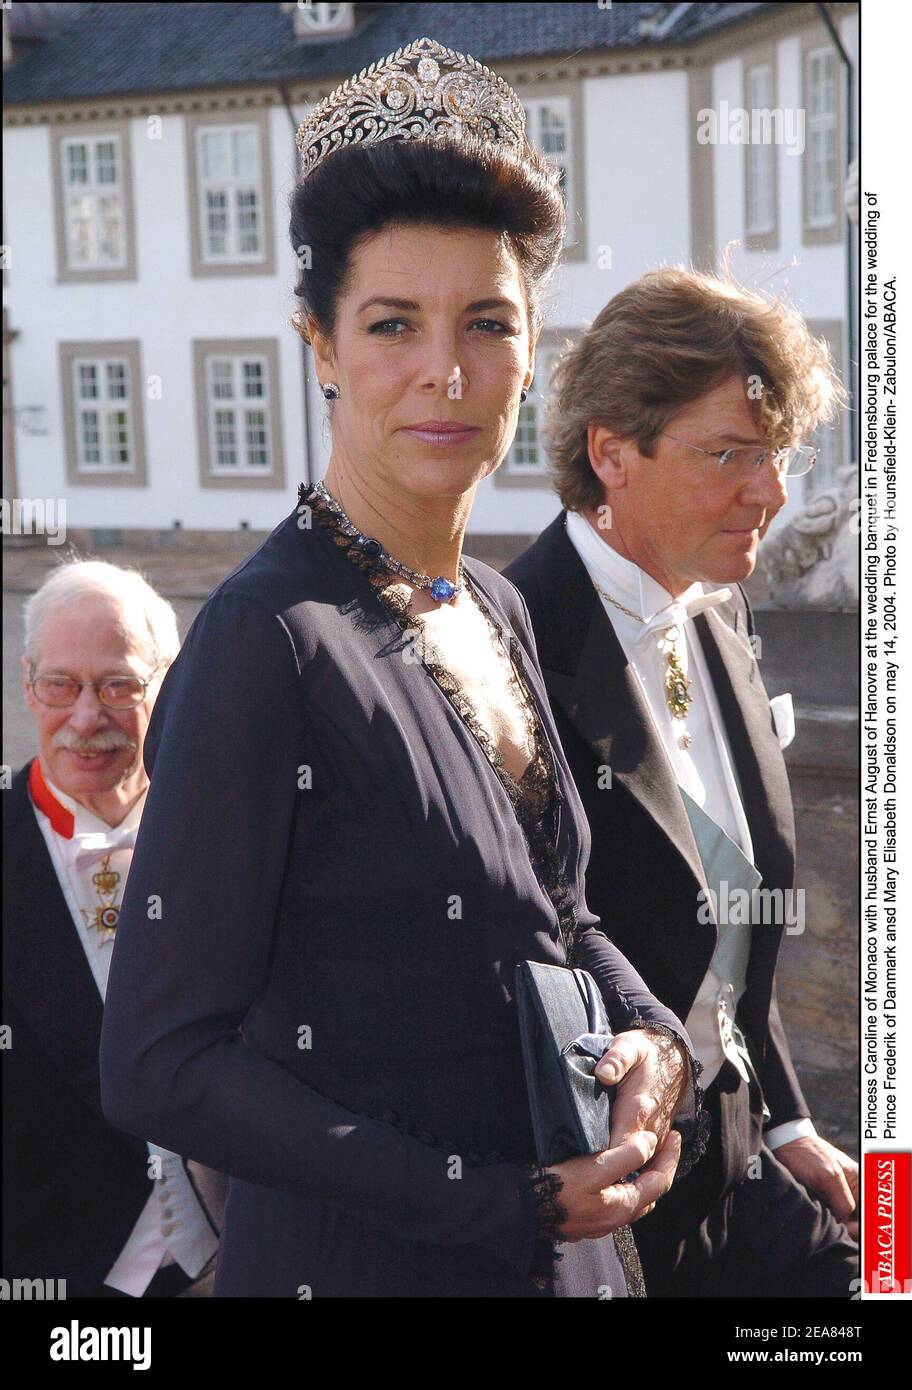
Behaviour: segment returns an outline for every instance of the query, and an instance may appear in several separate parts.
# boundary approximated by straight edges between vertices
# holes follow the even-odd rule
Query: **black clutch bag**
[[[609,1147],[610,1114],[616,1086],[605,1086],[594,1077],[595,1066],[613,1039],[602,997],[593,977],[585,971],[524,960],[515,967],[515,989],[525,1073],[538,1165],[549,1166],[571,1157],[594,1153]]]

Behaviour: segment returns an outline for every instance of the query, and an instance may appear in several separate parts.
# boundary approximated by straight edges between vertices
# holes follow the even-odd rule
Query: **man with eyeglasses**
[[[34,718],[38,754],[16,774],[4,796],[4,1020],[12,1029],[12,1045],[4,1055],[3,1277],[66,1280],[66,1297],[173,1297],[193,1284],[216,1253],[220,1178],[168,1151],[114,1129],[101,1113],[98,1058],[103,1005],[118,916],[149,781],[141,755],[151,712],[164,673],[180,647],[174,610],[135,572],[97,561],[76,561],[57,567],[25,605],[24,696]]]
[[[712,276],[671,268],[651,272],[616,296],[556,366],[547,427],[553,476],[564,510],[506,571],[527,602],[557,726],[590,822],[593,840],[585,893],[590,906],[657,996],[684,1019],[702,1069],[710,1129],[706,1154],[634,1228],[650,1294],[662,1296],[851,1296],[857,1271],[857,1164],[816,1133],[792,1063],[776,1000],[774,973],[784,927],[794,922],[794,816],[782,750],[794,733],[790,695],[770,703],[760,678],[751,610],[741,584],[754,570],[759,545],[786,500],[791,479],[808,473],[816,460],[811,438],[845,397],[825,350],[790,306]]]

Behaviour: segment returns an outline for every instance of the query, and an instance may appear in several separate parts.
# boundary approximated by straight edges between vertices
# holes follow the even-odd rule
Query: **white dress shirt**
[[[692,616],[730,597],[730,588],[708,590],[698,581],[676,599],[642,568],[618,553],[581,513],[567,512],[566,532],[595,586],[639,616],[631,617],[600,594],[601,601],[642,691],[677,783],[718,823],[753,864],[753,848],[737,773],[715,692]],[[702,1086],[710,1086],[727,1055],[743,1076],[746,1070],[732,1039],[734,1016],[730,992],[710,967],[705,976],[685,1022],[696,1056],[703,1063]],[[674,646],[682,669],[689,682],[690,705],[685,719],[676,718],[668,706],[665,687],[666,649],[663,633],[673,624],[680,634]],[[767,1130],[763,1137],[770,1150],[816,1130],[809,1119],[798,1119]]]
[[[89,925],[102,901],[92,881],[106,853],[111,849],[110,869],[122,875],[114,901],[121,902],[132,856],[133,845],[145,800],[145,792],[118,826],[111,827],[44,777],[44,782],[55,799],[75,817],[72,837],[56,832],[48,815],[32,804],[93,977],[104,1001],[114,936]],[[180,1156],[147,1141],[148,1152],[160,1165],[161,1177],[152,1182],[150,1195],[121,1253],[103,1282],[131,1296],[141,1297],[159,1268],[177,1262],[191,1278],[199,1275],[218,1246],[218,1239],[197,1197]]]

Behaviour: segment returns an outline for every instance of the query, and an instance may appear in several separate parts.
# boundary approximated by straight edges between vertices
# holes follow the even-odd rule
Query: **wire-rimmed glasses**
[[[661,430],[663,436],[716,461],[718,474],[750,477],[763,466],[768,459],[772,460],[779,476],[792,478],[808,474],[816,463],[818,450],[813,446],[803,445],[775,450],[756,445],[738,445],[722,451],[712,451],[691,444]]]
[[[84,686],[92,686],[102,704],[111,709],[124,709],[136,707],[146,698],[146,690],[163,663],[159,663],[145,679],[135,676],[115,674],[98,681],[80,682],[64,674],[53,673],[36,677],[32,666],[32,676],[29,683],[37,699],[48,707],[65,708],[75,704]]]

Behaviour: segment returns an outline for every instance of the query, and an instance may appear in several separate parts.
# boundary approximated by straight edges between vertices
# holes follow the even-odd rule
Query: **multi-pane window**
[[[843,452],[842,444],[845,419],[841,412],[834,423],[819,425],[806,442],[813,444],[818,450],[815,467],[803,480],[806,497],[836,485],[837,474],[842,462]],[[842,325],[832,321],[808,321],[808,327],[815,338],[823,338],[839,375],[843,377],[842,345]]]
[[[818,452],[815,467],[805,480],[805,486],[808,493],[816,493],[835,485],[839,451],[838,425],[819,425],[809,441],[816,446]]]
[[[746,231],[748,235],[766,235],[775,229],[775,148],[773,144],[752,141],[746,147]],[[769,63],[750,67],[747,72],[747,106],[749,111],[772,111],[774,105],[773,70]],[[752,128],[762,133],[765,123],[752,118]]]
[[[70,269],[106,268],[123,267],[126,263],[126,244],[122,158],[119,134],[65,138],[61,142],[63,205],[67,264]]]
[[[268,474],[272,466],[269,420],[269,384],[266,358],[256,356],[213,356],[206,358],[207,407],[209,422],[209,472],[215,475]]]
[[[806,124],[807,196],[807,221],[811,228],[832,226],[836,222],[839,190],[838,107],[836,56],[831,48],[822,48],[807,54],[807,101]]]
[[[76,357],[72,361],[77,467],[78,472],[133,472],[131,376],[127,359]]]
[[[548,461],[543,439],[543,431],[545,419],[545,394],[550,376],[558,355],[555,351],[543,353],[540,348],[537,356],[535,377],[527,399],[519,408],[517,427],[512,444],[503,466],[507,475],[547,479]]]
[[[265,250],[263,225],[259,130],[257,125],[200,127],[196,132],[197,146],[198,194],[203,262],[211,264],[263,260]]]
[[[524,103],[526,118],[526,133],[530,142],[560,169],[560,184],[566,210],[567,222],[565,245],[573,245],[577,239],[576,216],[573,194],[573,151],[570,97],[554,97],[531,100]]]

